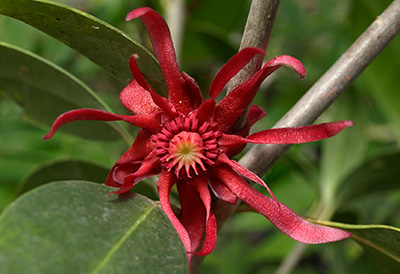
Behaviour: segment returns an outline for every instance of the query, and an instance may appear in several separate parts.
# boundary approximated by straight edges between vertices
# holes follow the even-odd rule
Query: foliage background
[[[326,141],[293,147],[264,177],[278,199],[299,213],[316,217],[321,214],[338,221],[356,224],[382,223],[400,227],[400,195],[398,184],[400,179],[398,143],[400,139],[400,102],[397,79],[400,72],[400,39],[398,36],[318,121],[322,122],[350,118],[356,125],[342,134]],[[268,117],[257,123],[255,130],[269,128],[299,99],[385,8],[391,1],[336,0],[318,1],[287,0],[281,2],[268,50],[267,59],[284,54],[295,56],[302,61],[307,70],[307,78],[301,82],[290,70],[281,70],[264,83],[254,102],[267,109]],[[31,123],[23,117],[21,107],[0,89],[0,211],[14,198],[20,184],[38,169],[57,161],[71,159],[94,163],[109,168],[127,148],[126,142],[118,141],[104,143],[88,141],[59,132],[50,142],[40,139],[49,128]],[[181,68],[196,79],[205,94],[213,77],[220,67],[237,51],[250,3],[242,0],[187,0],[187,16],[181,60]],[[219,236],[216,250],[206,258],[202,273],[272,273],[296,243],[277,231],[263,216],[249,212],[244,212],[235,215],[225,226]],[[118,99],[118,95],[123,86],[83,56],[37,30],[13,19],[0,16],[0,40],[33,52],[59,65],[85,82],[119,113],[126,113]],[[355,242],[348,240],[340,243],[309,247],[294,273],[376,273],[376,268],[364,252]],[[162,14],[168,1],[98,0],[66,0],[58,1],[82,10],[116,26],[147,47],[151,48],[143,27],[139,20],[124,23],[126,12],[141,6],[151,6]],[[333,208],[324,214],[319,210],[326,203]]]

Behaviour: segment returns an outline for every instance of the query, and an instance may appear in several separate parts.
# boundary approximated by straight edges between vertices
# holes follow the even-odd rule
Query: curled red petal
[[[106,185],[114,187],[120,187],[123,183],[125,176],[132,173],[136,172],[144,158],[152,152],[155,146],[155,145],[151,138],[152,134],[146,130],[140,129],[137,135],[133,144],[114,165],[111,170],[106,180]]]
[[[229,59],[227,63],[223,66],[216,76],[211,84],[209,91],[210,97],[214,100],[229,81],[233,77],[257,55],[264,55],[265,51],[261,49],[257,48],[253,48],[249,47],[242,50]]]
[[[248,107],[253,99],[259,87],[266,77],[267,77],[273,72],[282,66],[286,66],[291,68],[299,74],[303,79],[305,76],[305,69],[301,62],[295,58],[290,56],[285,55],[283,56],[279,56],[272,59],[263,66],[264,67],[246,81],[237,87],[224,98],[215,108],[215,122],[220,126],[220,130],[224,132],[229,131],[236,121]]]
[[[140,17],[148,30],[149,37],[152,43],[154,51],[159,63],[167,84],[169,95],[169,99],[176,108],[178,110],[186,114],[193,110],[191,103],[191,95],[187,88],[185,79],[183,77],[176,60],[176,56],[169,29],[165,21],[160,14],[148,7],[142,7],[129,12],[126,18],[127,21]]]
[[[189,264],[189,269],[192,255],[191,249],[192,250],[190,238],[187,230],[186,229],[176,216],[171,207],[169,199],[169,195],[172,187],[177,181],[177,180],[173,173],[166,170],[162,169],[160,178],[157,184],[160,200],[160,204],[163,210],[175,228],[182,241],[186,251]]]
[[[144,179],[155,175],[159,173],[160,173],[161,165],[159,159],[155,154],[156,153],[152,153],[141,162],[140,167],[133,173],[128,175],[123,178],[123,184],[121,185],[119,190],[109,193],[110,194],[116,193],[117,194],[121,194],[126,192],[133,188],[134,185]],[[123,172],[125,171],[120,171]]]
[[[150,89],[150,87],[144,77],[136,61],[139,57],[137,54],[134,54],[130,56],[129,64],[132,75],[134,78],[138,83],[141,86],[145,89],[149,91]]]
[[[201,199],[204,205],[206,212],[206,216],[205,223],[206,223],[204,240],[201,249],[196,252],[195,251],[195,255],[201,256],[205,256],[211,253],[214,249],[216,244],[217,236],[217,224],[216,219],[211,209],[211,204],[212,200],[208,186],[208,178],[205,176],[196,176],[192,182],[198,192]]]
[[[266,189],[273,199],[277,201],[277,200],[273,193],[267,185],[259,176],[247,169],[242,166],[237,162],[233,160],[229,159],[227,155],[223,153],[220,153],[218,157],[218,162],[224,163],[234,169],[243,176],[253,181],[262,186]]]
[[[181,213],[179,219],[189,234],[191,246],[191,250],[186,251],[194,254],[201,244],[202,240],[204,236],[206,224],[206,211],[202,201],[197,191],[191,181],[181,181],[177,183],[179,195],[180,202],[181,206]]]
[[[210,177],[209,182],[211,190],[213,191],[217,198],[231,204],[235,205],[237,202],[238,198],[231,192],[229,188],[226,187],[224,183],[219,180],[220,179]]]
[[[122,120],[134,125],[148,130],[152,132],[159,132],[161,129],[161,119],[159,114],[141,115],[120,115],[100,110],[94,109],[77,109],[66,112],[62,114],[57,118],[53,124],[50,132],[43,137],[43,139],[50,139],[54,135],[55,131],[63,125],[74,121],[81,120],[115,121]]]
[[[220,180],[224,182],[229,189],[242,200],[251,207],[260,213],[268,219],[280,230],[285,234],[297,241],[307,244],[318,244],[336,241],[351,237],[350,233],[339,229],[313,224],[303,219],[285,205],[270,198],[262,194],[253,188],[242,178],[235,172],[230,167],[221,165],[218,169],[215,169],[215,174]]]
[[[246,141],[250,143],[271,144],[291,144],[304,143],[316,141],[334,136],[344,129],[355,124],[351,121],[345,120],[347,121],[340,121],[336,122],[305,126],[300,127],[284,128],[278,128],[270,129],[258,132],[251,135],[245,138]]]

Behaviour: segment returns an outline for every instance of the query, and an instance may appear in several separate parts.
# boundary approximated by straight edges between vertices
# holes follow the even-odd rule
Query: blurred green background
[[[328,110],[319,118],[318,123],[349,118],[356,125],[335,137],[322,142],[294,146],[263,178],[270,186],[278,199],[300,214],[356,224],[380,223],[400,226],[400,198],[399,185],[400,177],[398,144],[400,140],[400,95],[397,81],[400,70],[400,38],[397,37]],[[288,0],[281,3],[268,49],[266,59],[285,54],[294,56],[302,61],[307,70],[307,79],[301,80],[290,70],[282,69],[266,80],[254,101],[268,112],[268,116],[254,126],[254,131],[270,128],[284,114],[341,55],[383,10],[392,1],[335,0]],[[0,211],[13,199],[19,186],[38,170],[52,163],[63,160],[79,160],[110,168],[128,147],[124,141],[102,143],[83,140],[60,132],[50,142],[40,139],[49,128],[24,120],[20,106],[0,89]],[[208,88],[217,71],[238,49],[250,2],[241,0],[193,0],[186,3],[186,21],[181,56],[181,68],[196,79],[206,97]],[[274,273],[296,243],[274,228],[263,216],[250,212],[241,212],[231,218],[219,235],[216,250],[205,259],[202,273]],[[126,113],[118,99],[118,95],[123,86],[83,56],[41,32],[16,20],[0,15],[0,40],[33,52],[55,63],[73,74],[88,85],[119,113]],[[308,247],[293,273],[376,273],[376,268],[360,247],[351,240],[337,243]],[[150,6],[163,14],[169,1],[109,0],[65,0],[58,1],[87,12],[117,27],[147,47],[151,48],[142,24],[139,20],[124,22],[127,11],[142,6]]]

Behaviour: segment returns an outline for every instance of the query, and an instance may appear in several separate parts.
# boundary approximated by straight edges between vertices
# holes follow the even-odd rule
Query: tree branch
[[[328,108],[338,97],[361,73],[385,47],[400,31],[400,0],[395,0],[368,28],[337,61],[310,89],[292,108],[289,112],[276,123],[274,127],[287,127],[300,126],[310,124],[316,120],[320,114]],[[265,173],[290,147],[290,145],[256,145],[249,152],[242,157],[239,163],[248,169],[260,175]],[[213,203],[213,211],[216,215],[219,223],[219,228],[236,210],[237,206],[233,206],[219,200]]]
[[[250,9],[240,47],[240,50],[247,47],[257,47],[266,50],[268,45],[273,25],[280,2],[280,0],[253,0]],[[256,57],[229,82],[227,94],[243,82],[251,77],[254,73],[260,69],[264,58],[261,56]],[[224,206],[228,204],[219,206],[219,201],[215,201],[212,206],[213,210],[217,217],[218,223],[218,228],[221,228],[229,216],[233,215],[234,209]],[[205,257],[193,256],[191,264],[191,273],[198,273],[204,258]],[[242,128],[246,115],[245,113],[236,123],[236,127]]]
[[[256,47],[266,51],[270,38],[273,26],[280,2],[280,0],[253,0],[250,9],[241,42],[239,50],[249,47]],[[251,62],[234,77],[230,81],[228,86],[227,93],[228,94],[239,85],[248,79],[261,68],[263,61],[263,56],[256,56]],[[243,127],[247,114],[247,110],[238,120],[233,127],[239,129]]]

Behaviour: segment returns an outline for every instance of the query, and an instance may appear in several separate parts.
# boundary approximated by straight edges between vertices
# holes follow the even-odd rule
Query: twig
[[[256,47],[266,51],[268,46],[273,26],[280,2],[280,0],[253,0],[250,9],[241,42],[239,50],[249,47]],[[239,85],[251,77],[256,72],[260,69],[263,61],[263,56],[256,56],[249,64],[234,77],[230,81],[228,86],[227,93],[228,94]],[[247,111],[241,115],[233,127],[239,129],[243,127],[247,113]]]
[[[320,114],[328,108],[338,97],[361,73],[400,31],[400,0],[395,0],[368,28],[353,44],[290,110],[276,123],[274,127],[287,127],[300,126],[310,124],[316,120]],[[291,145],[262,145],[253,148],[240,160],[240,164],[253,171],[259,174],[265,173],[272,165]]]
[[[329,107],[338,97],[361,73],[385,47],[400,31],[400,0],[394,0],[389,6],[368,28],[337,61],[310,89],[292,108],[289,112],[276,123],[274,127],[287,127],[300,126],[310,124],[317,119],[319,115]],[[254,147],[246,154],[242,158],[239,162],[241,165],[260,175],[266,172],[290,147],[290,145],[259,145]],[[216,213],[220,226],[235,212],[236,207],[220,201],[213,203],[213,211]]]
[[[250,9],[245,28],[240,47],[240,49],[248,47],[257,47],[266,50],[270,37],[273,25],[280,2],[280,0],[253,0]],[[227,94],[240,84],[252,76],[257,71],[260,69],[263,61],[263,57],[257,57],[250,63],[239,73],[231,80],[228,87]],[[223,212],[218,211],[220,207],[217,200],[213,205],[213,212],[216,214],[218,222],[218,228],[221,228],[223,224],[230,215],[233,214],[234,210],[230,208],[221,207]],[[198,273],[204,258],[205,257],[193,256],[191,264],[191,273]],[[238,128],[242,128],[244,120],[239,119],[236,124]],[[229,212],[223,211],[227,209]]]

